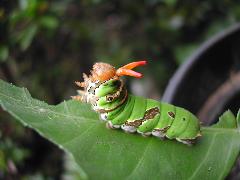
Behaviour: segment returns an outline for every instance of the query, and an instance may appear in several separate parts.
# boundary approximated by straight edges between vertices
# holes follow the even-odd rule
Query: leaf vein
[[[146,146],[139,161],[137,163],[135,167],[130,174],[126,179],[130,179],[131,176],[134,175],[134,174],[140,166],[142,163],[144,159],[144,157],[149,147],[149,144],[151,144],[151,139]]]
[[[216,139],[216,135],[215,133],[211,141],[211,144],[210,144],[208,149],[203,160],[201,162],[193,173],[191,177],[188,179],[193,179],[194,177],[203,165],[207,159],[211,150],[212,147],[214,143],[215,137]]]

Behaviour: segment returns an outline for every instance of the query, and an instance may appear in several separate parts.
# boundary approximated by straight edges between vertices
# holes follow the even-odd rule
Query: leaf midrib
[[[48,109],[42,106],[32,105],[30,106],[28,105],[24,102],[19,99],[16,99],[6,95],[2,93],[0,93],[0,95],[1,95],[12,100],[14,102],[21,103],[19,104],[25,105],[24,108],[30,109],[35,112],[40,113],[51,113],[56,115],[63,116],[67,118],[69,118],[81,120],[83,118],[88,120],[89,123],[89,119],[90,120],[95,123],[96,121],[95,119],[86,117],[84,116],[79,117],[79,116],[65,114],[51,110],[52,109]],[[50,105],[48,106],[52,106],[54,109],[54,106]],[[3,104],[2,102],[1,104]],[[29,104],[31,104],[30,102]],[[39,110],[40,109],[42,110]]]

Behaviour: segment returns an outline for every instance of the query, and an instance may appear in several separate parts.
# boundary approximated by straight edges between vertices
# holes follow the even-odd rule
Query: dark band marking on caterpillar
[[[102,119],[107,121],[107,127],[112,128],[120,128],[127,132],[133,133],[137,132],[145,136],[152,135],[161,138],[176,139],[176,140],[185,144],[193,144],[197,138],[201,136],[199,119],[190,112],[180,107],[150,99],[146,99],[142,97],[132,95],[128,93],[124,84],[124,82],[119,78],[126,75],[141,78],[143,74],[133,71],[132,69],[138,66],[145,65],[147,61],[140,61],[136,62],[130,63],[116,70],[114,67],[109,64],[103,63],[95,63],[89,77],[85,74],[83,74],[84,82],[76,82],[76,84],[85,89],[78,91],[80,95],[72,97],[75,99],[92,104],[94,110],[100,113]]]

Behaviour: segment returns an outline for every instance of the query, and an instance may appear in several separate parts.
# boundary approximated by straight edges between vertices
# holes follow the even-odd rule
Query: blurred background
[[[176,70],[199,46],[203,42],[217,33],[238,22],[240,18],[240,7],[237,0],[187,1],[173,0],[124,0],[118,1],[90,0],[0,0],[0,78],[17,85],[26,87],[34,97],[55,105],[64,100],[69,100],[70,96],[76,94],[76,86],[72,83],[76,80],[82,80],[82,72],[88,73],[94,62],[101,61],[109,63],[117,67],[138,59],[148,59],[148,65],[140,70],[146,77],[140,80],[128,79],[127,84],[132,93],[155,99],[160,99],[170,78]],[[78,177],[78,172],[71,158],[56,147],[29,129],[25,128],[0,109],[0,179],[29,179],[64,179]]]

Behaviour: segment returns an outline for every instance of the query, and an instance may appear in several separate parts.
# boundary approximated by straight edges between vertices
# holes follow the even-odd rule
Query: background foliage
[[[149,66],[144,70],[147,77],[139,82],[132,80],[130,88],[135,89],[135,93],[154,98],[159,99],[168,80],[176,69],[192,52],[203,41],[224,28],[239,21],[240,17],[240,8],[237,1],[223,0],[204,1],[152,0],[128,1],[83,0],[79,1],[75,0],[48,1],[44,0],[1,0],[0,7],[0,78],[21,86],[27,87],[33,96],[52,104],[60,103],[63,99],[69,99],[69,96],[75,94],[75,87],[72,81],[81,80],[82,72],[88,72],[93,63],[101,60],[117,66],[124,64],[134,59],[149,59]],[[10,117],[0,110],[0,170],[0,176],[18,176],[25,177],[32,176],[57,178],[65,173],[65,158],[61,158],[63,153],[41,138],[30,130],[24,129],[14,121],[10,121]],[[36,157],[37,151],[41,150],[42,157]],[[145,88],[140,84],[149,83]],[[47,160],[52,157],[51,164]]]

